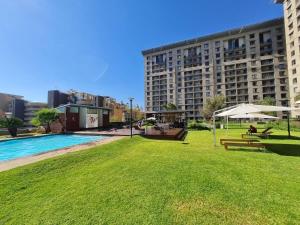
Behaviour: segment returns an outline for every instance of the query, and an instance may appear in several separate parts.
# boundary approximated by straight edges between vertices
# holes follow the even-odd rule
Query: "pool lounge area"
[[[108,136],[99,136],[85,135],[63,134],[58,134],[56,135],[49,135],[37,137],[33,137],[13,140],[1,141],[0,144],[0,163],[5,161],[12,160],[19,158],[30,156],[57,150],[74,146],[94,142],[99,141],[108,138]]]

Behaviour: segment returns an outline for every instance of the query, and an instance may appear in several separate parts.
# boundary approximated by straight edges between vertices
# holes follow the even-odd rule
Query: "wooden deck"
[[[146,133],[142,135],[144,136],[144,137],[153,139],[170,140],[180,140],[184,137],[186,132],[185,131],[183,128],[175,128],[169,129],[162,131],[152,128],[151,129],[147,129]]]

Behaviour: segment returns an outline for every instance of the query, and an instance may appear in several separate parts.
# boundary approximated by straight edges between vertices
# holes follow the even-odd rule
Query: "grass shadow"
[[[293,156],[300,157],[300,143],[299,145],[295,144],[285,144],[275,143],[273,144],[267,144],[267,145],[266,149],[271,152],[281,155],[286,156]]]
[[[269,139],[280,140],[300,140],[300,137],[296,136],[287,137],[289,136],[287,135],[270,135]]]
[[[251,148],[252,149],[248,148],[229,148],[231,149],[227,149],[227,151],[236,152],[242,152],[257,153],[270,153],[269,151],[264,149],[260,149],[256,148],[257,149]]]

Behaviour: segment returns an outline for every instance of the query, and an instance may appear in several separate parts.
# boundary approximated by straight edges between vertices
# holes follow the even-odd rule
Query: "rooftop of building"
[[[274,3],[278,4],[282,4],[285,0],[274,0]]]
[[[144,50],[142,52],[143,55],[151,54],[157,52],[164,51],[170,49],[184,46],[192,44],[201,43],[209,40],[221,38],[228,36],[235,35],[241,33],[249,32],[260,29],[266,28],[266,27],[279,25],[284,23],[283,17],[279,17],[281,18],[277,18],[259,23],[254,24],[245,26],[238,28],[233,29],[222,32],[217,33],[196,38],[178,42],[172,44],[162,45],[162,46],[150,49]]]
[[[3,93],[0,92],[0,95],[6,95],[12,97],[20,99],[25,97],[24,96],[16,95],[15,94]]]
[[[111,109],[104,107],[98,107],[89,105],[85,105],[77,104],[67,103],[69,104],[61,105],[55,108],[73,107],[82,107],[86,108],[99,109],[111,110]]]

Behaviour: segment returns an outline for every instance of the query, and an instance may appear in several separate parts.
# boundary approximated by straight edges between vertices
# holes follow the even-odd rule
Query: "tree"
[[[169,103],[163,106],[163,107],[166,111],[170,111],[175,110],[177,109],[176,105],[173,104],[173,103]]]
[[[56,109],[49,109],[45,108],[36,112],[36,116],[31,121],[33,125],[38,126],[44,126],[46,131],[46,133],[49,133],[51,131],[50,128],[50,124],[56,120],[58,119],[58,113]]]
[[[275,106],[276,104],[276,100],[274,98],[270,97],[265,97],[264,99],[259,101],[258,104],[260,105],[264,105]],[[278,114],[275,112],[265,112],[265,114],[272,116],[276,116]]]
[[[218,95],[212,98],[207,99],[206,103],[203,110],[203,115],[206,120],[210,120],[212,118],[213,114],[213,112],[223,108],[226,106],[225,103],[225,97],[222,95]]]
[[[276,105],[276,100],[274,98],[270,97],[265,97],[265,98],[257,103],[260,105],[269,105],[273,106]]]
[[[176,114],[170,112],[170,113],[167,112],[164,114],[165,122],[174,122],[176,118]],[[164,111],[172,111],[177,110],[176,104],[175,106],[173,103],[169,103],[165,105],[162,107],[166,110]]]
[[[23,121],[18,118],[12,117],[13,118],[9,118],[3,117],[4,118],[0,118],[0,127],[5,128],[9,129],[8,130],[8,131],[12,137],[16,137],[17,135],[17,131],[18,127],[22,127],[23,125]]]

